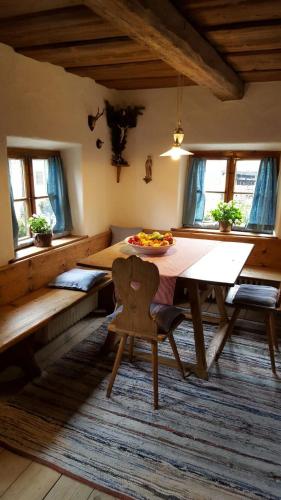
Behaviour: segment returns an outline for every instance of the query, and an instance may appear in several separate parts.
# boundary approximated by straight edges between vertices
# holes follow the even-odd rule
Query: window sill
[[[51,251],[55,249],[69,244],[74,243],[87,238],[87,236],[76,236],[67,236],[55,239],[52,240],[52,247],[37,247],[33,245],[28,247],[22,248],[16,251],[15,256],[9,263],[14,263],[31,257],[39,254]]]
[[[221,232],[217,229],[190,228],[181,227],[177,228],[171,228],[172,233],[177,233],[176,235],[180,236],[180,233],[183,234],[193,235],[194,237],[199,236],[205,235],[207,240],[209,235],[213,239],[221,239],[225,240],[229,239],[233,240],[237,239],[242,241],[247,239],[252,241],[257,240],[263,239],[267,240],[278,240],[277,236],[273,234],[255,233],[239,231]]]

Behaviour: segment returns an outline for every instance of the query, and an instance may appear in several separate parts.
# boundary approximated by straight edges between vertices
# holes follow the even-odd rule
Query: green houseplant
[[[52,230],[50,225],[45,217],[34,214],[29,218],[28,223],[32,233],[35,246],[40,247],[46,247],[51,246],[52,236]]]
[[[229,201],[231,202],[219,202],[215,209],[211,210],[210,214],[215,221],[219,222],[219,230],[222,231],[227,232],[231,231],[233,224],[241,223],[243,216],[240,208],[234,200]]]

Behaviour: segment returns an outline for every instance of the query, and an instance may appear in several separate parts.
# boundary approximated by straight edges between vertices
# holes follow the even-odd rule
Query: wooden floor
[[[0,498],[7,500],[83,500],[110,500],[114,497],[101,492],[37,463],[0,448]],[[40,367],[44,369],[87,336],[103,322],[103,318],[88,318],[82,320],[39,351],[36,356]],[[194,481],[192,485],[192,498],[198,500],[212,499],[221,500],[238,499],[242,497],[234,495],[227,495],[218,488],[214,487],[206,491],[200,482]],[[3,401],[16,390],[8,379],[9,374],[3,374],[0,378],[1,387],[6,387],[6,393],[0,397]],[[216,313],[216,305],[207,303],[205,310]],[[250,312],[241,312],[245,319],[253,319]],[[258,320],[255,313],[255,320]]]

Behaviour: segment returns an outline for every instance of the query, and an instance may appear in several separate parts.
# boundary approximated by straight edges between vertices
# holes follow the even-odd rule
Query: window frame
[[[35,196],[34,182],[32,162],[33,159],[41,159],[45,160],[53,156],[61,156],[59,151],[52,150],[19,148],[7,148],[8,167],[9,169],[9,159],[17,159],[22,160],[23,164],[24,178],[26,194],[26,198],[15,198],[14,202],[20,201],[24,201],[27,205],[28,217],[31,217],[36,211],[36,200],[41,199],[47,199],[49,196]],[[30,235],[25,238],[22,238],[15,249],[16,250],[25,247],[33,245],[33,241]]]
[[[278,151],[240,151],[231,151],[227,150],[223,151],[207,151],[203,150],[201,151],[194,151],[192,158],[195,157],[203,158],[207,160],[227,160],[226,171],[226,175],[224,197],[224,201],[227,202],[232,201],[234,194],[240,194],[234,191],[236,167],[237,160],[246,160],[261,159],[267,157],[273,157],[277,159],[277,172],[279,175],[280,159],[280,152]],[[218,232],[218,228],[214,227],[213,228],[194,226],[184,226],[184,228],[201,229],[211,229]],[[238,231],[249,233],[245,228],[238,229]],[[208,191],[206,192],[217,193],[214,191]],[[222,192],[216,191],[220,194]],[[237,230],[236,226],[234,230]],[[261,234],[267,234],[266,232]]]

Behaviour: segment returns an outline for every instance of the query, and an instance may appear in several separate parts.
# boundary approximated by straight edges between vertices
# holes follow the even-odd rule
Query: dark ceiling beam
[[[206,87],[215,95],[222,100],[242,99],[244,92],[244,84],[237,74],[224,61],[212,46],[208,43],[172,5],[168,0],[121,0],[106,0],[106,9],[104,0],[83,0],[85,4],[101,17],[106,19],[133,38],[145,45],[161,59],[174,68],[178,73],[182,74],[201,86]]]

